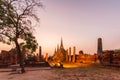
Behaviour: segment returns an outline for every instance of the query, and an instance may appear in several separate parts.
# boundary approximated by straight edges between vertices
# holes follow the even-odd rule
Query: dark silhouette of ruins
[[[102,63],[101,59],[102,61],[102,38],[98,38],[98,42],[97,46],[98,44],[97,48],[97,52],[100,63]]]

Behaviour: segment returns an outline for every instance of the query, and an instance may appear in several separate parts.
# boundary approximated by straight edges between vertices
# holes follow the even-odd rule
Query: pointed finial
[[[55,54],[56,52],[56,47],[54,52]]]
[[[57,43],[57,52],[59,49],[59,45]]]
[[[61,43],[60,48],[63,48],[63,41],[61,37]]]

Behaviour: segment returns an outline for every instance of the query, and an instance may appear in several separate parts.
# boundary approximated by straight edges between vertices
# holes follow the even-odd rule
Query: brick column
[[[66,61],[67,63],[69,58],[67,57],[69,57],[68,53],[68,49],[67,48],[66,55]]]
[[[71,47],[69,47],[69,62],[71,62]]]
[[[76,47],[73,47],[73,55],[72,62],[75,62],[75,59]]]

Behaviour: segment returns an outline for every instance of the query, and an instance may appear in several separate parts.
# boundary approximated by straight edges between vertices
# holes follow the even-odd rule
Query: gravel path
[[[30,71],[30,67],[27,72],[23,74],[14,74],[10,72],[0,72],[0,80],[120,80],[120,69],[117,70],[109,68],[99,67],[84,67],[82,68],[66,69],[58,69],[60,68],[56,69],[58,68],[47,69],[37,68],[38,69],[31,68],[31,69]]]

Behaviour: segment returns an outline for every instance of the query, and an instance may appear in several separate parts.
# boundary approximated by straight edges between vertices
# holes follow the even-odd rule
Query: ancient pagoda
[[[56,62],[64,62],[66,59],[66,55],[67,51],[64,49],[63,42],[62,38],[61,37],[61,42],[60,47],[58,44],[57,47],[57,51],[55,48],[54,56],[53,54],[52,60]]]

